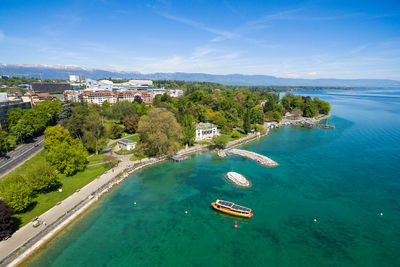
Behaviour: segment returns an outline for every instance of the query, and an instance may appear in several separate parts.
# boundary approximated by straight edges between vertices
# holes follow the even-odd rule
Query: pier
[[[237,155],[251,159],[265,166],[272,167],[278,166],[278,163],[267,157],[256,153],[254,152],[244,150],[236,149],[231,149],[226,152]]]
[[[250,182],[242,175],[238,173],[234,172],[228,172],[226,175],[228,179],[232,181],[234,183],[239,186],[245,187],[249,187],[250,186]]]

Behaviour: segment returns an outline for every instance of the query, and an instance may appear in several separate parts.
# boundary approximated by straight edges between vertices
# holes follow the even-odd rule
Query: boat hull
[[[245,214],[236,212],[223,207],[218,207],[216,203],[214,202],[210,204],[212,205],[212,207],[217,210],[222,212],[225,213],[236,216],[241,217],[249,218],[253,217],[253,213],[251,213]]]

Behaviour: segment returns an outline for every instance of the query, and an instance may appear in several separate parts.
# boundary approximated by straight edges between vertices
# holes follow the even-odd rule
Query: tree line
[[[48,79],[44,79],[42,80],[38,78],[30,77],[8,77],[10,78],[6,78],[0,79],[0,85],[5,85],[8,87],[14,87],[20,84],[29,84],[35,82],[43,82],[47,83],[56,82],[66,82],[66,80],[64,79],[52,79],[54,80]]]
[[[153,84],[155,88],[176,89],[180,89],[184,90],[189,93],[190,93],[196,90],[206,90],[210,91],[213,90],[226,90],[226,89],[247,91],[254,92],[283,92],[295,90],[316,90],[339,89],[350,89],[348,88],[332,87],[310,86],[261,86],[263,85],[255,86],[247,86],[227,85],[211,82],[184,81],[172,80],[153,80]]]
[[[61,103],[58,101],[52,101],[48,100],[42,102],[30,109],[15,108],[7,112],[7,129],[0,130],[0,153],[6,152],[17,145],[33,137],[42,135],[47,126],[55,125],[59,113],[62,109]]]

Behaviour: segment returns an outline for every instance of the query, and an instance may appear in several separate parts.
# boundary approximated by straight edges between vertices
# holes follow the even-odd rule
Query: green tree
[[[244,116],[243,125],[243,129],[247,135],[248,131],[249,133],[251,129],[251,121],[250,114],[249,110],[247,110]]]
[[[49,148],[46,156],[46,160],[54,166],[55,166],[57,170],[67,175],[67,176],[75,174],[78,171],[83,171],[87,163],[87,158],[88,154],[86,150],[80,141],[76,139],[72,139],[68,142],[65,141],[54,145]]]
[[[112,118],[117,120],[121,121],[126,117],[131,116],[134,114],[136,114],[136,110],[135,105],[128,101],[121,101],[111,106],[112,112]]]
[[[4,201],[0,200],[0,240],[2,240],[7,237],[11,236],[12,233],[14,228],[14,223],[12,219],[13,211],[11,207],[6,203]]]
[[[307,97],[305,103],[304,102],[303,116],[306,117],[312,117],[316,116],[318,111],[317,110],[313,102],[310,97]]]
[[[240,138],[241,134],[236,130],[232,132],[231,137],[235,139],[236,139]]]
[[[111,124],[111,127],[110,138],[115,139],[120,138],[122,135],[122,131],[121,126],[120,126],[114,122],[114,123]]]
[[[325,101],[321,100],[317,97],[315,97],[313,101],[314,103],[314,105],[318,111],[318,113],[328,115],[331,109],[331,108],[329,103]]]
[[[62,109],[60,113],[58,114],[57,119],[61,121],[68,119],[72,114],[72,109],[71,104],[67,103],[69,104],[64,104],[62,107]]]
[[[138,151],[150,156],[159,155],[168,155],[178,152],[180,141],[182,134],[181,126],[177,123],[176,119],[172,113],[164,109],[154,108],[140,119],[137,132],[140,134],[140,140],[137,146]]]
[[[50,190],[59,185],[60,183],[58,175],[55,168],[45,161],[44,163],[39,163],[34,166],[30,169],[28,170],[27,175],[27,179],[29,183],[32,190],[37,192]]]
[[[186,114],[183,121],[182,125],[183,139],[183,143],[191,146],[194,144],[196,136],[195,129],[194,119],[192,115],[190,114]]]
[[[22,118],[23,114],[23,110],[20,108],[16,108],[9,110],[7,113],[7,117],[8,129],[10,129],[15,125],[16,125],[21,118]]]
[[[26,139],[33,136],[34,134],[34,130],[30,123],[29,123],[23,118],[22,118],[13,126],[12,126],[10,131],[12,135],[14,135],[21,143]]]
[[[19,175],[10,177],[4,181],[0,185],[0,193],[1,199],[7,203],[11,207],[12,207],[15,212],[21,212],[25,210],[32,202],[32,189],[27,182],[25,178]]]
[[[265,127],[261,126],[263,125],[258,124],[256,125],[255,126],[255,130],[259,132],[260,132],[261,136],[262,135],[266,134],[266,130]]]
[[[118,165],[118,159],[114,156],[110,155],[106,155],[103,160],[104,160],[105,163],[104,164],[108,169],[113,168],[117,163]]]
[[[250,119],[251,123],[260,123],[260,124],[264,122],[264,113],[262,107],[254,106],[250,111]]]
[[[81,139],[83,135],[83,131],[85,126],[86,118],[89,113],[88,105],[80,103],[75,105],[72,109],[72,114],[69,119],[62,121],[62,126],[63,126],[69,131],[72,136],[76,138]]]
[[[51,126],[46,129],[44,133],[45,137],[45,139],[43,143],[44,149],[48,149],[53,146],[63,142],[67,142],[70,143],[72,139],[72,138],[68,130],[61,126]]]
[[[104,145],[104,142],[99,142],[100,138],[102,138],[104,134],[104,120],[102,116],[100,114],[96,113],[91,113],[93,114],[89,114],[86,118],[85,129],[85,136],[84,141],[86,145],[88,143],[94,138],[95,143],[94,147],[94,151],[97,155],[99,150],[101,150]]]
[[[213,143],[215,147],[222,149],[223,147],[224,149],[227,144],[229,139],[227,135],[222,134],[220,135],[214,135],[212,138],[212,143]]]
[[[278,111],[274,111],[272,116],[274,121],[280,122],[282,119],[282,114]]]
[[[62,109],[62,107],[61,103],[57,100],[48,100],[40,102],[39,102],[37,106],[34,107],[35,110],[38,111],[43,114],[43,119],[44,117],[46,121],[46,125],[51,125],[55,124],[57,118]]]
[[[6,152],[8,152],[8,150],[10,146],[8,133],[6,131],[0,130],[0,154]]]

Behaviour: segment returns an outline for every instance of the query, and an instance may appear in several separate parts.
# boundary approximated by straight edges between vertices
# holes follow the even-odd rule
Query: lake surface
[[[30,262],[30,266],[378,266],[400,266],[400,89],[378,90],[324,91],[303,91],[299,94],[317,96],[330,102],[332,106],[332,116],[328,123],[336,125],[336,129],[315,129],[288,127],[272,130],[270,136],[242,147],[270,157],[279,163],[279,167],[267,168],[237,155],[223,159],[210,152],[194,155],[182,163],[165,162],[144,169],[134,174],[101,200],[98,205],[50,244],[46,249]],[[222,214],[210,208],[210,203],[218,199],[230,200],[253,209],[254,217],[250,219],[242,219]],[[223,175],[230,171],[240,172],[251,181],[252,187],[245,189],[237,187],[228,181]],[[232,228],[236,220],[238,224],[238,229]]]

